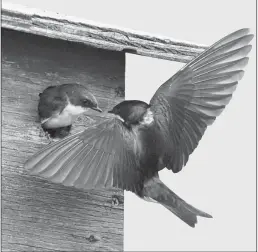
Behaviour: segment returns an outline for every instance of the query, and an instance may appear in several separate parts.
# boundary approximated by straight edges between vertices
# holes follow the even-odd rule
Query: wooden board
[[[123,251],[123,192],[119,190],[105,191],[83,191],[51,183],[28,175],[22,166],[27,158],[49,142],[41,130],[38,121],[37,112],[38,94],[50,85],[75,82],[88,86],[96,96],[102,109],[107,110],[124,99],[125,65],[125,53],[108,51],[70,42],[52,39],[6,29],[2,29],[2,251]],[[88,125],[93,124],[103,119],[99,113],[93,111],[91,118],[82,115],[73,126],[73,133]]]
[[[112,27],[80,18],[68,16],[43,10],[34,9],[19,5],[3,2],[2,11],[2,26],[6,28],[22,31],[49,37],[78,42],[93,46],[95,47],[118,51],[122,51],[130,53],[181,62],[188,62],[202,52],[207,48],[205,45],[197,45],[192,43],[174,40],[171,38],[153,35],[145,33],[122,28]]]

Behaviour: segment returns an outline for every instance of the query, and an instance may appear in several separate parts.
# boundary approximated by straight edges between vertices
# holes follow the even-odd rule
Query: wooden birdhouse
[[[122,190],[99,191],[95,190],[85,191],[59,185],[28,175],[23,167],[25,161],[49,141],[42,132],[37,113],[37,107],[40,93],[48,86],[66,83],[79,83],[88,87],[96,97],[101,109],[108,110],[124,99],[125,91],[125,54],[130,53],[176,61],[187,62],[204,50],[204,47],[184,43],[174,42],[172,40],[115,28],[98,25],[74,18],[34,10],[17,8],[13,5],[3,5],[2,14],[2,245],[3,251],[102,251],[123,251],[123,194]],[[105,115],[92,112],[89,114],[80,116],[72,128],[72,133],[103,120]]]

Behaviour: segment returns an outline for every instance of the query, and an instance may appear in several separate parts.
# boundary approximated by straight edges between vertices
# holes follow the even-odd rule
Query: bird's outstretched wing
[[[172,169],[173,172],[179,172],[187,162],[190,155],[197,146],[208,125],[212,124],[216,118],[223,110],[230,100],[238,82],[242,78],[244,74],[243,68],[247,65],[248,60],[247,56],[251,49],[249,43],[252,39],[253,35],[249,33],[249,29],[241,29],[225,37],[214,44],[185,66],[162,85],[160,87],[150,101],[151,109],[154,113],[155,119],[164,135],[164,163],[168,169]]]
[[[83,188],[87,189],[116,187],[138,193],[142,190],[144,177],[137,162],[137,149],[135,135],[124,127],[120,120],[116,119],[109,119],[95,126],[87,128],[85,131],[70,136],[58,142],[48,145],[33,156],[25,163],[25,167],[29,170],[32,175],[36,175],[47,179],[56,183],[61,183],[67,186],[73,186],[77,188]]]

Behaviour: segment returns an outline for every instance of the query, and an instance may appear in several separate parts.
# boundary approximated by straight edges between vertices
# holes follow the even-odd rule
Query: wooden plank
[[[50,37],[82,43],[96,47],[110,50],[127,52],[145,56],[153,57],[182,62],[188,62],[206,49],[207,47],[203,45],[197,45],[190,43],[177,41],[166,37],[156,36],[141,32],[132,31],[132,30],[106,26],[82,19],[63,15],[46,11],[42,11],[3,2],[2,9],[2,27]]]
[[[23,167],[24,161],[44,145],[49,142],[40,129],[37,116],[38,94],[49,85],[76,82],[89,86],[96,96],[102,109],[107,110],[124,99],[125,65],[125,53],[108,51],[60,40],[56,40],[6,29],[2,29],[2,251],[123,251],[123,194],[122,190],[100,191],[83,191],[48,182],[28,175]],[[84,115],[77,120],[71,131],[75,132],[104,119],[102,115],[93,111],[90,118]]]

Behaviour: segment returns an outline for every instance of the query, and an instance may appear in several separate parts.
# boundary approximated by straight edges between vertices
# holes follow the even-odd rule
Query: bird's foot
[[[69,135],[71,130],[72,125],[71,125],[64,127],[60,128],[55,131],[54,137],[61,138],[63,138]]]
[[[43,129],[42,129],[44,133],[44,135],[47,139],[49,143],[50,144],[54,142],[55,141],[51,136],[51,135],[47,130]]]
[[[47,130],[42,127],[40,127],[40,131],[39,136],[42,137],[46,137],[50,144],[51,143],[52,143],[53,140]]]
[[[49,144],[53,143],[53,140],[48,132],[46,130],[45,135],[49,142]]]
[[[54,141],[58,141],[56,140],[61,139],[69,135],[71,130],[71,125],[67,126],[53,129],[46,129],[46,131],[53,142]]]
[[[57,141],[69,135],[70,134],[71,126],[70,124],[69,126],[53,129],[48,129],[42,128],[41,131],[42,131],[44,136],[48,139],[49,143],[52,143]]]

